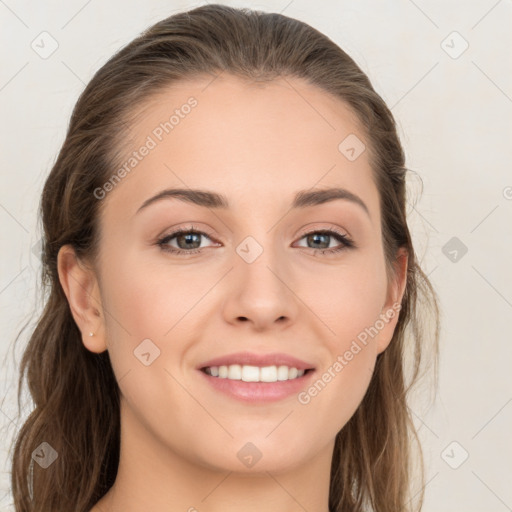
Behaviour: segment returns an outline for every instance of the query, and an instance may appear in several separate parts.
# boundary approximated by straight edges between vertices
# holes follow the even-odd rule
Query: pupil
[[[192,233],[190,234],[182,235],[177,238],[179,248],[183,248],[187,249],[194,248],[198,248],[196,247],[191,247],[186,245],[187,241],[188,243],[192,237],[196,237],[196,243],[200,246],[200,242],[199,237],[202,235],[200,235],[196,233]],[[183,238],[187,239],[186,240],[185,244],[181,244],[180,241]]]
[[[316,239],[319,237],[327,237],[330,235],[322,234],[312,234],[314,235],[310,235],[309,238]],[[320,248],[327,248],[329,245],[329,243],[323,247]],[[316,244],[316,241],[315,242]]]

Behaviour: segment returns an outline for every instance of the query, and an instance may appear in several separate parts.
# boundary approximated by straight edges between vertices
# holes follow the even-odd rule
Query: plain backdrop
[[[422,195],[418,180],[411,181],[409,220],[423,268],[432,280],[441,300],[442,318],[439,391],[432,407],[419,400],[410,404],[424,449],[427,466],[425,512],[500,512],[512,509],[512,429],[512,341],[510,331],[512,323],[512,79],[510,49],[512,45],[512,4],[511,0],[435,1],[328,1],[283,0],[259,2],[219,2],[281,13],[307,22],[338,43],[361,66],[396,117],[407,158],[407,164],[423,181]],[[62,143],[73,106],[88,80],[116,51],[150,25],[174,13],[203,4],[184,1],[144,0],[43,2],[15,0],[0,0],[1,64],[0,68],[1,152],[0,224],[1,228],[0,284],[1,426],[2,438],[0,492],[0,512],[12,510],[9,482],[9,449],[13,433],[20,427],[15,405],[17,366],[29,332],[23,332],[16,353],[10,348],[17,333],[36,308],[39,276],[37,207],[42,187]],[[41,55],[43,45],[49,51],[56,48],[52,55]]]

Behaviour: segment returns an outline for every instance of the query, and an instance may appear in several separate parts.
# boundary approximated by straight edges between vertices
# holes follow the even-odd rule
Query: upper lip
[[[214,358],[200,364],[196,369],[202,369],[206,367],[219,366],[229,366],[234,364],[258,366],[262,367],[269,366],[277,366],[284,365],[290,367],[294,367],[300,370],[314,369],[314,365],[287,354],[283,353],[274,353],[260,354],[245,352],[238,352]]]

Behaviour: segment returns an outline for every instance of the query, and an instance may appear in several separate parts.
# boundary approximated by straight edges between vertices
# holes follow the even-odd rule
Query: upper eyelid
[[[300,235],[301,237],[311,233],[318,232],[322,232],[331,231],[337,234],[343,235],[349,238],[352,238],[350,233],[346,229],[335,226],[331,224],[329,227],[321,227],[315,226],[306,228],[300,231]],[[317,223],[313,223],[316,225]]]
[[[318,221],[307,224],[305,228],[300,231],[301,235],[309,233],[313,231],[327,231],[331,230],[337,232],[342,232],[351,238],[350,232],[346,228],[342,228],[338,226],[331,222],[322,221]],[[206,235],[216,238],[214,231],[208,228],[198,227],[193,221],[188,225],[180,226],[176,228],[172,228],[167,235],[161,235],[159,238],[184,231],[188,232],[191,231],[199,232]],[[328,223],[328,228],[322,225]],[[321,226],[317,226],[320,224]]]

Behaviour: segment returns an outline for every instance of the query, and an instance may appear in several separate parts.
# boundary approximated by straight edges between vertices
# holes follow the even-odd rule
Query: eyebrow
[[[175,198],[182,201],[203,207],[226,210],[230,208],[228,199],[224,196],[218,193],[206,190],[192,189],[166,189],[147,199],[139,208],[136,213],[138,213],[145,208],[158,201],[165,199]],[[346,200],[358,205],[370,216],[368,208],[361,198],[353,193],[343,188],[336,187],[330,188],[311,190],[312,189],[298,191],[295,195],[292,204],[292,209],[297,209],[324,204],[339,199]]]

